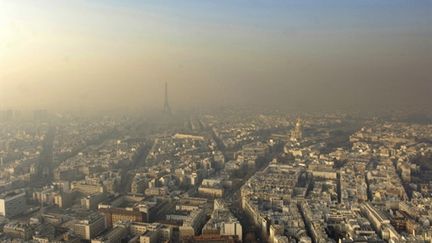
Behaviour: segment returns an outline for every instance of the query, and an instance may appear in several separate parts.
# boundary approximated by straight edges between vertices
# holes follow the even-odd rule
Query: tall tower
[[[172,113],[168,100],[168,85],[169,84],[165,83],[165,98],[164,107],[163,111],[165,115],[167,115],[171,116],[172,114]]]

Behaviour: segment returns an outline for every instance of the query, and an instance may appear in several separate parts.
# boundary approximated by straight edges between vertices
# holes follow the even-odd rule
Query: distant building
[[[107,198],[107,194],[103,193],[97,193],[88,196],[81,199],[81,206],[82,206],[87,209],[92,210],[98,209],[97,208],[99,203],[100,203]]]
[[[54,198],[54,204],[58,206],[60,208],[67,208],[71,206],[72,205],[75,194],[76,193],[70,192],[60,192],[62,193],[57,193]]]
[[[302,120],[300,119],[298,119],[293,130],[291,132],[291,140],[294,141],[298,141],[302,140],[303,136],[303,129]]]
[[[177,132],[174,136],[175,139],[187,139],[203,141],[205,138],[202,136],[190,134],[178,133]]]
[[[196,235],[200,233],[201,229],[205,223],[206,219],[206,215],[204,210],[203,209],[199,209],[199,210],[192,211],[188,217],[183,221],[183,225],[179,228],[181,238],[191,237]]]
[[[122,239],[126,237],[128,233],[128,229],[127,225],[117,225],[111,230],[101,236],[97,237],[90,242],[93,243],[114,243],[121,242]]]
[[[157,243],[158,241],[158,232],[156,231],[147,231],[143,233],[144,234],[140,236],[140,243]]]
[[[130,231],[131,235],[136,236],[140,236],[140,242],[144,243],[171,242],[172,242],[173,234],[173,232],[172,227],[167,226],[157,223],[145,223],[133,222],[130,226]]]
[[[4,193],[0,195],[0,216],[8,217],[12,217],[16,216],[20,214],[26,210],[26,203],[25,192],[21,191],[14,191],[10,192]]]
[[[222,197],[224,194],[224,189],[222,185],[221,180],[217,179],[204,179],[202,182],[201,186],[198,189],[199,194],[205,196],[213,197],[218,198]]]
[[[147,214],[138,210],[132,208],[128,209],[122,208],[100,208],[99,211],[103,214],[104,214],[107,221],[107,225],[110,227],[117,222],[124,221],[139,222],[143,222],[147,221]]]
[[[25,241],[29,241],[32,237],[33,235],[33,231],[30,226],[26,224],[16,223],[9,223],[11,224],[6,224],[3,229],[3,232],[7,235],[13,238],[21,239]]]
[[[195,210],[199,210],[200,208],[206,204],[207,204],[208,200],[204,198],[200,198],[184,197],[186,198],[181,198],[176,205],[176,210],[181,211],[185,211],[190,212]]]
[[[104,186],[96,184],[91,184],[80,181],[76,181],[78,182],[73,182],[71,185],[71,190],[79,192],[85,195],[90,195],[102,192],[105,192]]]
[[[75,222],[74,229],[75,233],[81,237],[81,238],[86,240],[90,240],[98,235],[107,228],[105,218],[101,215],[96,213],[89,216],[85,219],[81,220],[76,223]]]
[[[207,222],[202,231],[203,235],[214,235],[229,236],[233,236],[237,238],[241,242],[243,233],[241,225],[237,218],[235,218],[228,208],[225,207],[224,203],[218,200],[215,200],[214,205],[215,203],[214,210],[209,221]]]
[[[49,188],[45,188],[33,192],[33,200],[37,201],[41,203],[52,205],[53,204],[55,200],[54,200],[56,193],[55,189],[51,187],[47,187]]]
[[[183,242],[188,243],[234,243],[241,242],[241,241],[232,236],[212,235],[200,235],[202,236],[197,236],[191,237],[185,240],[183,240]]]

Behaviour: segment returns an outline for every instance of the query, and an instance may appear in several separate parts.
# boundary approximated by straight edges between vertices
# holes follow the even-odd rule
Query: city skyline
[[[163,0],[0,0],[0,242],[61,243],[432,243],[432,0]]]

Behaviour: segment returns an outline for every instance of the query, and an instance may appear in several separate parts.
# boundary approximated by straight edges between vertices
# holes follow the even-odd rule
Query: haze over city
[[[4,1],[0,2],[0,100],[2,108],[67,110],[72,109],[99,110],[103,109],[146,108],[159,109],[163,101],[164,82],[169,82],[171,102],[178,108],[226,105],[269,105],[274,107],[331,108],[357,109],[368,108],[426,107],[431,105],[432,76],[430,67],[432,63],[432,1],[373,1],[260,1],[207,0],[177,1],[46,1]]]
[[[17,243],[432,243],[432,0],[410,0],[171,0],[0,0],[0,242]]]

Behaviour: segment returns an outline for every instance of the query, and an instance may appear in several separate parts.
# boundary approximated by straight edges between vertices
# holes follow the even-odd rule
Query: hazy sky
[[[432,105],[432,0],[332,0],[322,1],[298,0],[178,0],[172,1],[90,0],[0,0],[0,108],[44,108],[163,107],[163,85],[166,80],[170,87],[170,97],[173,108],[202,105],[227,104],[266,104],[303,107],[340,106],[348,107],[380,105]]]

